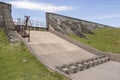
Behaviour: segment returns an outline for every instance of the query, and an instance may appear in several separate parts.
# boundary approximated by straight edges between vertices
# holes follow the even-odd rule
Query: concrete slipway
[[[29,43],[25,37],[23,40],[25,43],[33,53],[40,61],[41,62],[48,67],[52,69],[57,71],[56,66],[60,66],[64,64],[68,64],[77,62],[79,61],[88,59],[96,57],[97,56],[93,54],[73,44],[59,37],[52,33],[45,31],[31,31],[31,40]],[[120,63],[114,61],[110,61],[105,63],[104,63],[94,67],[81,71],[78,72],[74,74],[66,75],[73,80],[120,80]]]

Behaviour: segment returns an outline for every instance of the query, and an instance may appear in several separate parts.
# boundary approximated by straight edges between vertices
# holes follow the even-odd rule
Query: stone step
[[[97,57],[86,60],[77,62],[76,63],[64,64],[61,66],[57,66],[56,69],[58,69],[63,72],[69,75],[72,74],[74,74],[80,71],[82,71],[86,69],[88,69],[92,67],[95,67],[96,66],[107,62],[110,61],[110,58],[103,55],[101,56],[97,56]]]
[[[78,72],[77,66],[73,65],[72,64],[69,68],[69,69],[71,73],[75,73]]]
[[[80,71],[84,70],[84,65],[83,65],[79,63],[78,65],[77,63],[77,70]]]

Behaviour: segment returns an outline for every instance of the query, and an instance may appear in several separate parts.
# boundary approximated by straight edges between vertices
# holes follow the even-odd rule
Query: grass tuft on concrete
[[[67,80],[69,79],[61,75],[56,72],[50,72],[47,68],[46,70],[45,66],[40,63],[28,50],[24,45],[23,43],[12,44],[11,45],[8,41],[5,34],[4,33],[2,29],[0,29],[0,80]]]
[[[116,53],[120,54],[120,28],[97,28],[99,29],[95,29],[93,32],[95,33],[95,35],[87,34],[85,35],[89,38],[87,39],[81,38],[75,35],[69,35],[70,37],[76,40],[84,43],[97,49],[105,52],[109,52]]]

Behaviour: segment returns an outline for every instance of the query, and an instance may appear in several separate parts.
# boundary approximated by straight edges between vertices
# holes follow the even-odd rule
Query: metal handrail
[[[32,27],[44,27],[45,29],[46,25],[45,21],[40,21],[34,20],[30,20],[30,23],[27,25],[30,26],[32,25]],[[19,19],[15,19],[14,22],[16,25],[26,25],[24,23],[24,19],[18,18]]]

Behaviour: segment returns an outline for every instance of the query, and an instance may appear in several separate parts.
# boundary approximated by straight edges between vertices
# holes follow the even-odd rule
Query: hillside
[[[51,72],[46,69],[45,66],[40,63],[26,48],[23,43],[10,44],[7,39],[5,33],[4,35],[3,30],[0,29],[0,80],[68,80],[68,79],[61,75],[55,72]]]
[[[100,28],[93,30],[94,34],[95,35],[87,34],[86,35],[88,39],[81,38],[75,35],[70,35],[70,37],[76,40],[87,44],[88,45],[93,47],[99,50],[106,52],[119,53],[120,55],[120,28]]]

